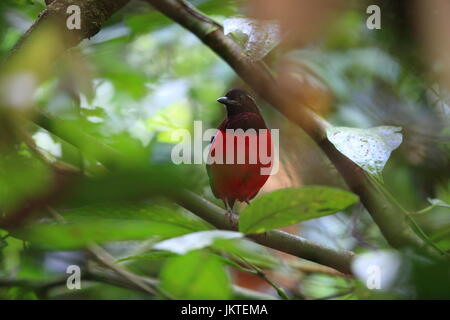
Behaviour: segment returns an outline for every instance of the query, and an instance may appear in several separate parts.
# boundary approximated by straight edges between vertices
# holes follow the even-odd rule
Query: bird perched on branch
[[[224,96],[216,100],[226,106],[227,117],[220,125],[216,134],[211,141],[207,166],[207,170],[212,191],[215,196],[223,201],[230,217],[233,212],[233,207],[236,201],[249,203],[256,195],[268,179],[273,163],[273,155],[271,134],[264,121],[253,98],[242,89],[233,89]]]

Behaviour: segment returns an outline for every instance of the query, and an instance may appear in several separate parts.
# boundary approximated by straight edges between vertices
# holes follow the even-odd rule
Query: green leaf
[[[437,246],[443,250],[447,250],[446,251],[450,250],[450,224],[448,224],[440,228],[433,233],[430,238]]]
[[[359,199],[354,194],[346,191],[328,187],[314,186],[307,186],[305,187],[281,189],[262,196],[254,201],[241,212],[239,223],[239,231],[246,233],[261,233],[269,230],[294,224],[302,221],[336,213],[338,211],[342,210],[355,203]]]
[[[238,232],[217,230],[212,230],[210,231],[204,231],[196,232],[185,235],[175,238],[165,240],[154,245],[152,249],[164,250],[179,254],[185,254],[191,251],[207,247],[211,245],[218,240],[224,240],[235,239],[243,237],[243,234]]]
[[[238,239],[230,241],[217,240],[213,245],[214,248],[229,253],[239,256],[244,258],[251,263],[261,268],[266,269],[271,269],[275,268],[280,264],[279,257],[275,256],[272,251],[268,250],[267,248],[252,241],[244,239]]]
[[[14,155],[9,155],[1,154],[0,159],[0,211],[6,212],[15,208],[20,207],[21,203],[26,202],[29,198],[41,196],[46,193],[51,185],[52,173],[41,161],[31,156]]]
[[[48,222],[38,223],[16,231],[11,235],[50,249],[73,249],[83,247],[93,241],[97,242],[135,240],[140,240],[155,236],[161,239],[179,236],[187,233],[208,229],[207,225],[200,220],[191,217],[182,212],[157,205],[135,205],[125,204],[123,205],[100,205],[78,208],[64,213],[65,223]]]
[[[193,251],[186,255],[170,259],[163,267],[160,274],[161,287],[166,291],[177,299],[192,299],[199,300],[203,299],[220,300],[231,298],[231,289],[229,277],[222,263],[218,257],[203,251]]]

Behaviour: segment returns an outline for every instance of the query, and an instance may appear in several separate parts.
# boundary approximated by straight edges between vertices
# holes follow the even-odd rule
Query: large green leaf
[[[63,214],[66,222],[62,223],[50,222],[38,223],[13,232],[14,236],[51,249],[72,249],[82,247],[93,241],[97,242],[147,239],[153,236],[161,239],[178,236],[188,233],[208,229],[208,225],[184,213],[158,205],[133,205],[127,204],[119,205],[99,205],[80,208],[68,211]]]
[[[298,222],[323,216],[335,213],[355,203],[359,199],[354,194],[346,191],[328,187],[316,186],[307,186],[305,187],[281,189],[262,196],[254,201],[241,212],[239,223],[239,231],[246,233],[261,233],[269,230],[294,224]]]
[[[173,258],[166,262],[160,274],[161,287],[177,299],[204,299],[221,300],[231,298],[231,289],[229,277],[220,259],[216,256],[203,251],[193,251],[186,255]]]

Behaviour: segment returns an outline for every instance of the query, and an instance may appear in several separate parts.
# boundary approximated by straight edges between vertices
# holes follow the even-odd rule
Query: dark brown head
[[[246,92],[244,90],[235,88],[231,90],[223,97],[218,98],[217,101],[225,105],[227,110],[227,114],[229,118],[230,117],[244,112],[250,112],[260,114],[257,106],[253,98]]]

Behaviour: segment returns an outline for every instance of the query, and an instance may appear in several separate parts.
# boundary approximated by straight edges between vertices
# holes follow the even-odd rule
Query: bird
[[[236,88],[227,92],[225,96],[218,98],[217,101],[226,107],[227,116],[219,126],[216,133],[211,140],[206,167],[212,191],[215,197],[222,200],[225,206],[227,213],[232,221],[234,212],[234,205],[236,201],[250,203],[269,178],[271,167],[273,163],[273,148],[271,135],[254,99],[244,90]],[[239,139],[239,134],[245,133],[244,139]],[[233,161],[227,162],[227,157]]]

